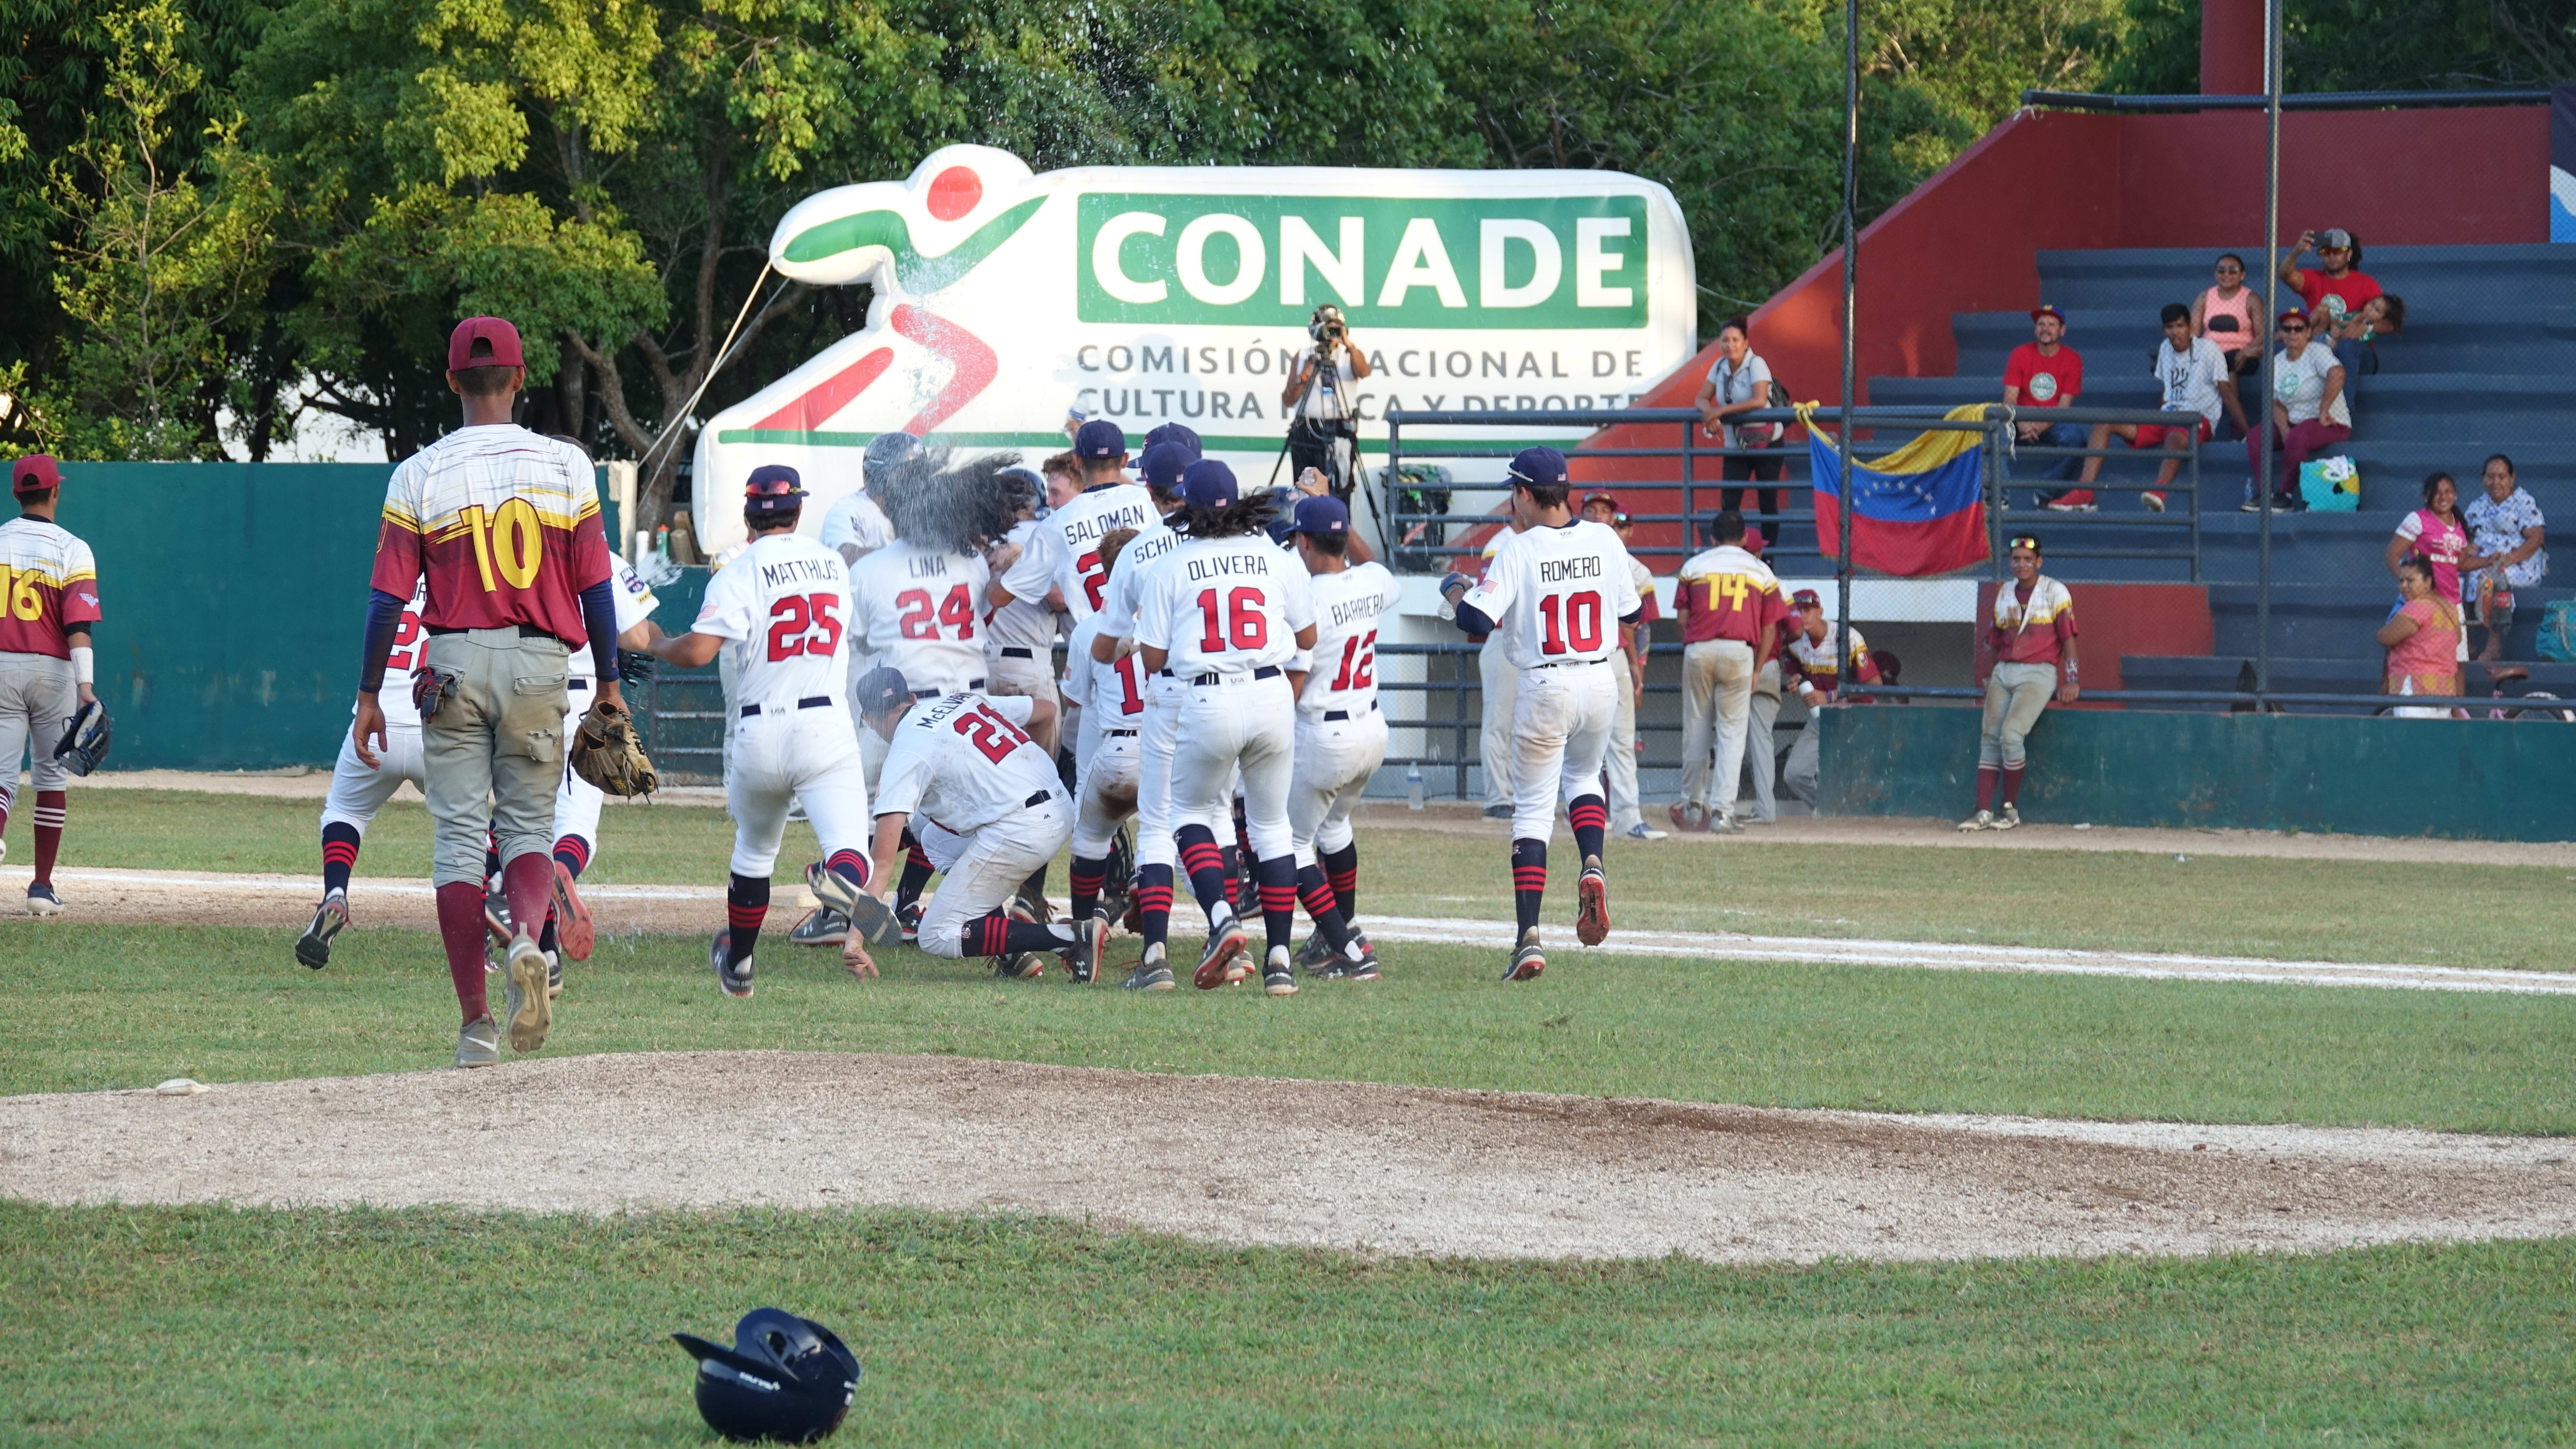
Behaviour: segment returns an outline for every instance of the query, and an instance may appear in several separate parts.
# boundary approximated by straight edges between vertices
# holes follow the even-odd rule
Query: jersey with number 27
[[[1511,537],[1489,562],[1480,581],[1461,600],[1497,622],[1513,667],[1524,670],[1569,662],[1606,659],[1617,647],[1617,622],[1642,608],[1626,549],[1609,525],[1579,519],[1564,527],[1533,527]]]
[[[1077,624],[1101,607],[1107,574],[1098,554],[1100,539],[1119,528],[1142,529],[1159,517],[1144,486],[1122,482],[1092,486],[1041,520],[1027,547],[1002,580],[1005,589],[1017,599],[1041,601],[1050,590],[1059,590],[1070,617]]]
[[[1356,718],[1376,705],[1377,693],[1375,653],[1382,616],[1395,608],[1402,593],[1394,576],[1378,563],[1368,562],[1311,577],[1309,585],[1315,612],[1316,633],[1310,668],[1298,704],[1310,719],[1335,710]]]
[[[1288,668],[1300,652],[1294,635],[1316,621],[1308,576],[1299,562],[1260,533],[1232,537],[1185,541],[1142,576],[1136,641],[1166,652],[1166,669],[1182,680],[1206,674],[1241,676],[1265,667]]]
[[[731,703],[792,706],[806,697],[841,698],[847,675],[849,579],[839,554],[802,535],[780,531],[761,536],[711,577],[692,631],[726,640],[735,669]]]
[[[875,796],[876,814],[919,813],[953,834],[967,835],[1026,810],[1034,795],[1061,793],[1055,763],[1024,731],[1035,702],[1026,696],[987,697],[969,690],[917,703],[893,732]]]

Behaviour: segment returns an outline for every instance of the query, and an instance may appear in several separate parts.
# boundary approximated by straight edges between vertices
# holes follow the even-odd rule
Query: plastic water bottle
[[[1415,764],[1408,767],[1406,779],[1407,787],[1408,808],[1413,811],[1422,811],[1425,807],[1425,782],[1420,766]]]

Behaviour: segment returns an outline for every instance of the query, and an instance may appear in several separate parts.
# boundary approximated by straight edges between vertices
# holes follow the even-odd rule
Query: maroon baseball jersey
[[[0,524],[0,653],[22,653],[69,658],[68,628],[101,620],[94,559],[86,543],[51,521],[23,516]]]
[[[388,485],[372,579],[374,588],[404,598],[425,578],[424,622],[433,629],[457,629],[533,625],[577,648],[588,642],[579,596],[585,588],[609,579],[611,566],[590,462],[577,447],[512,425],[465,427],[424,448],[397,468]]]

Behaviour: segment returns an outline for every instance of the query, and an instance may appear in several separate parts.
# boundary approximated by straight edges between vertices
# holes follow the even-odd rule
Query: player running
[[[54,522],[61,484],[58,464],[50,455],[36,454],[18,458],[12,468],[12,491],[21,515],[0,526],[0,831],[6,828],[22,754],[29,760],[36,801],[33,814],[34,871],[24,899],[30,915],[52,916],[65,908],[51,880],[67,818],[69,768],[54,754],[76,716],[95,705],[92,634],[101,617],[94,559],[89,545]]]
[[[933,957],[996,957],[1001,975],[1036,976],[1040,968],[1027,963],[1047,953],[1063,954],[1077,983],[1095,976],[1106,928],[1096,915],[1088,922],[1047,924],[1015,919],[1002,910],[1034,869],[1043,865],[1071,836],[1075,815],[1051,760],[1025,728],[1051,706],[1027,696],[991,698],[968,690],[920,700],[897,670],[878,668],[861,678],[865,723],[888,742],[874,835],[875,897],[882,899],[906,833],[916,817],[956,843],[953,856],[943,851],[945,876],[917,926],[918,946]]]
[[[1358,855],[1350,817],[1387,752],[1388,727],[1378,707],[1375,654],[1380,618],[1398,604],[1401,587],[1384,567],[1374,562],[1351,563],[1348,508],[1330,495],[1301,498],[1293,517],[1292,542],[1308,573],[1316,626],[1311,668],[1298,695],[1293,768],[1288,799],[1298,894],[1318,929],[1299,961],[1321,980],[1378,980],[1381,966],[1367,938],[1353,926]]]
[[[1442,597],[1465,632],[1506,631],[1510,662],[1518,673],[1513,718],[1515,792],[1512,859],[1518,936],[1503,980],[1524,982],[1541,974],[1546,962],[1537,927],[1546,881],[1546,844],[1556,800],[1562,795],[1581,859],[1577,940],[1597,946],[1610,930],[1602,856],[1608,816],[1599,781],[1616,705],[1609,655],[1618,646],[1616,624],[1635,625],[1643,611],[1624,548],[1610,527],[1576,518],[1567,508],[1568,474],[1564,457],[1553,448],[1535,447],[1521,451],[1510,463],[1512,513],[1521,530],[1501,547],[1477,582],[1455,572],[1442,581]]]
[[[594,859],[604,793],[570,768],[569,750],[557,784],[551,854],[554,864],[551,912],[540,939],[540,948],[549,953],[550,989],[560,994],[562,979],[558,951],[576,961],[587,961],[595,943],[594,923],[578,892],[577,882]],[[648,622],[659,601],[625,559],[612,555],[611,564],[617,645],[622,649],[644,651],[660,632]],[[596,683],[590,657],[585,650],[568,659],[564,739],[571,740],[589,706]]]
[[[1264,532],[1273,506],[1267,494],[1245,499],[1229,466],[1204,458],[1184,471],[1180,530],[1187,539],[1141,579],[1136,639],[1147,671],[1168,674],[1180,690],[1171,774],[1171,814],[1182,864],[1212,925],[1193,984],[1204,990],[1226,983],[1227,969],[1249,942],[1231,904],[1214,828],[1230,819],[1234,775],[1240,770],[1266,936],[1264,992],[1276,996],[1296,992],[1290,940],[1297,901],[1295,851],[1285,803],[1294,759],[1294,703],[1305,676],[1290,666],[1315,642],[1315,614],[1305,574]],[[1171,866],[1146,866],[1141,842],[1138,895],[1144,899],[1145,953],[1140,972],[1164,965]]]
[[[690,633],[654,642],[652,653],[679,668],[699,668],[729,649],[736,665],[725,703],[728,732],[727,806],[738,827],[727,894],[728,926],[710,942],[710,965],[724,994],[740,998],[753,994],[756,946],[770,900],[771,879],[791,803],[802,806],[827,857],[806,872],[808,888],[866,928],[878,920],[871,904],[859,905],[867,880],[868,793],[855,732],[839,687],[847,672],[849,576],[838,553],[795,533],[805,495],[795,468],[768,464],[751,471],[743,510],[750,546],[712,578]],[[854,975],[875,976],[860,930],[845,933],[842,959]]]

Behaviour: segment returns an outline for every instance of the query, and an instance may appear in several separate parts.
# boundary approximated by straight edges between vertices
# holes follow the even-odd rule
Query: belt
[[[766,707],[760,704],[747,704],[740,707],[740,717],[747,718],[755,717],[765,712],[782,714],[790,711],[785,705]],[[799,710],[829,707],[836,702],[831,696],[814,696],[799,699],[792,708]]]
[[[549,630],[533,624],[521,623],[514,627],[521,638],[557,638]],[[445,636],[473,632],[469,627],[429,626],[426,631],[433,636]],[[496,628],[505,626],[491,626]]]
[[[572,677],[567,679],[566,685],[567,691],[587,691],[591,686],[591,680],[585,677]]]
[[[1198,686],[1211,686],[1223,683],[1238,677],[1211,672],[1188,678],[1185,682]],[[1282,670],[1275,666],[1263,666],[1254,670],[1249,677],[1254,680],[1260,680],[1280,677]],[[1162,677],[1178,679],[1168,668],[1160,672]]]
[[[1054,798],[1055,791],[1047,789],[1043,789],[1034,793],[1023,802],[1023,808],[1035,808],[1045,804]]]
[[[1034,658],[1033,650],[1023,647],[1005,646],[998,651],[1001,657],[1027,660]]]
[[[1546,662],[1532,667],[1538,669],[1547,669],[1607,664],[1608,656],[1596,659],[1574,659]]]
[[[1324,722],[1344,722],[1354,718],[1352,712],[1344,710],[1327,710],[1321,716]],[[1363,714],[1376,712],[1378,705],[1373,701],[1368,708],[1359,713]]]
[[[1135,729],[1105,729],[1100,732],[1103,738],[1134,737],[1138,735],[1139,731]]]

